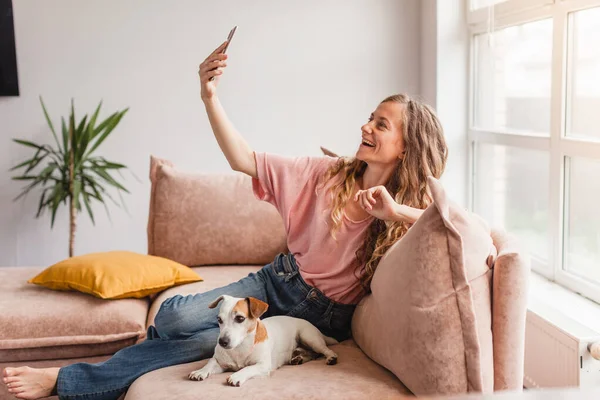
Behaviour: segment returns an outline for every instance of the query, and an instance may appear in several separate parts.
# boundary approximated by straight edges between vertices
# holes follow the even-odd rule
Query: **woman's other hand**
[[[365,190],[359,190],[354,197],[354,201],[357,201],[361,207],[367,212],[377,218],[386,221],[397,221],[404,222],[413,225],[425,211],[420,209],[415,208],[402,204],[398,204],[391,196],[384,186],[376,186]]]
[[[376,186],[365,190],[358,190],[354,197],[354,201],[358,202],[362,209],[377,218],[388,221],[391,220],[396,220],[398,215],[398,208],[399,204],[396,203],[384,186]]]

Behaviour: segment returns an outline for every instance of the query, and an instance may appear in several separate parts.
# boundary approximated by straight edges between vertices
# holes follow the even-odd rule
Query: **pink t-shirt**
[[[336,234],[337,241],[331,236],[329,223],[330,213],[329,195],[325,195],[326,187],[320,189],[318,197],[315,191],[319,179],[338,159],[330,157],[306,157],[290,158],[273,154],[255,153],[258,179],[253,179],[253,188],[255,196],[274,205],[282,216],[287,234],[288,248],[295,258],[301,275],[308,284],[319,289],[332,300],[346,304],[357,304],[365,294],[355,272],[358,264],[355,254],[364,241],[367,228],[373,220],[373,216],[360,221],[352,221],[344,214],[343,222]]]

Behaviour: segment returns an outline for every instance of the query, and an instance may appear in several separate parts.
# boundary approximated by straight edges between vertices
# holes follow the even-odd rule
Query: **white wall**
[[[0,265],[46,265],[68,256],[68,209],[60,209],[53,231],[47,214],[38,220],[34,218],[39,193],[33,193],[24,201],[12,202],[22,185],[10,180],[8,169],[31,153],[9,141],[14,137],[51,143],[52,139],[44,119],[38,99],[41,94],[55,123],[68,113],[70,99],[74,97],[78,114],[91,113],[101,98],[105,102],[103,116],[128,106],[131,110],[98,153],[109,159],[127,164],[142,182],[125,173],[126,185],[133,194],[124,196],[130,213],[111,206],[112,223],[100,205],[95,205],[96,227],[81,213],[76,242],[76,253],[122,249],[145,252],[149,184],[147,176],[150,153],[173,160],[181,169],[223,173],[229,169],[214,139],[199,97],[197,66],[223,39],[234,24],[239,28],[229,50],[230,60],[220,88],[220,97],[231,119],[255,150],[276,152],[289,155],[317,154],[321,144],[345,154],[352,154],[360,141],[360,126],[383,97],[396,92],[420,93],[420,9],[419,0],[237,1],[96,0],[92,1],[60,0],[13,0],[21,97],[0,98]]]
[[[437,105],[437,70],[438,66],[437,61],[437,0],[420,0],[421,11],[420,32],[421,57],[420,86],[422,100],[433,106]]]
[[[469,153],[468,148],[468,78],[469,38],[466,20],[466,9],[468,0],[421,0],[421,86],[423,100],[434,106],[443,125],[449,153],[446,169],[441,180],[450,198],[464,207],[469,207],[468,190]]]

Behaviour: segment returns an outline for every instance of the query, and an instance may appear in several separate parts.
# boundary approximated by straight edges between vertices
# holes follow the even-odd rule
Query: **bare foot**
[[[53,388],[56,385],[59,368],[48,368],[38,369],[25,366],[16,368],[5,368],[3,372],[3,382],[7,387],[9,392],[19,399],[33,400],[50,396]]]

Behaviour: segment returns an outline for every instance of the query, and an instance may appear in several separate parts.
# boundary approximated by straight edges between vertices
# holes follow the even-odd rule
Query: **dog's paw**
[[[210,373],[205,372],[201,369],[199,370],[197,370],[190,373],[188,377],[191,381],[192,380],[202,381],[208,378],[209,374]]]
[[[227,378],[227,384],[231,386],[239,387],[244,383],[246,379],[241,376],[240,374],[236,373],[234,373]]]
[[[333,365],[337,364],[338,358],[337,354],[330,356],[326,358],[326,364],[329,365]]]
[[[290,364],[293,365],[299,365],[303,364],[304,360],[302,356],[300,355],[295,355],[297,356],[292,356],[294,357],[290,360]]]

